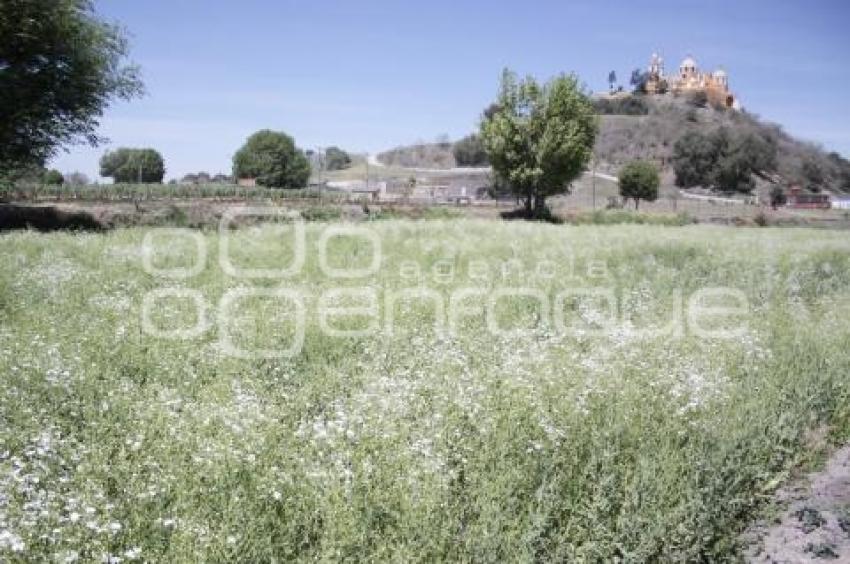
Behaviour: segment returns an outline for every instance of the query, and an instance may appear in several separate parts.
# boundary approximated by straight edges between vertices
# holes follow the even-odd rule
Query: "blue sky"
[[[646,66],[649,55],[657,49],[665,58],[669,73],[686,54],[692,54],[703,69],[721,66],[730,73],[730,84],[748,110],[783,125],[790,132],[850,157],[850,2],[840,0],[706,1],[680,0],[626,1],[405,1],[186,0],[98,0],[98,13],[121,23],[131,34],[131,60],[141,65],[148,94],[143,98],[111,106],[103,117],[100,130],[111,142],[100,148],[74,147],[51,163],[62,171],[80,170],[96,179],[98,157],[110,146],[151,146],[165,156],[168,179],[201,170],[229,172],[232,155],[251,132],[264,127],[288,132],[302,148],[335,145],[357,152],[372,152],[445,134],[455,139],[475,129],[480,112],[495,96],[503,67],[544,79],[563,71],[575,71],[592,91],[607,89],[607,75],[612,68],[625,83],[632,68]]]

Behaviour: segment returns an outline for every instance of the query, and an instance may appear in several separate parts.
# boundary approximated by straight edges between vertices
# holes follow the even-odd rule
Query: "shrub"
[[[643,97],[638,95],[625,96],[614,98],[599,98],[594,100],[593,105],[597,114],[606,115],[647,115],[649,112],[649,106]]]
[[[306,221],[317,222],[328,222],[340,219],[342,212],[338,207],[316,206],[301,210],[300,214]]]
[[[352,160],[348,153],[335,146],[331,146],[325,152],[325,165],[327,170],[341,170],[351,166]]]
[[[705,108],[708,103],[708,97],[705,91],[698,90],[690,93],[686,96],[686,102],[691,106],[695,108]]]

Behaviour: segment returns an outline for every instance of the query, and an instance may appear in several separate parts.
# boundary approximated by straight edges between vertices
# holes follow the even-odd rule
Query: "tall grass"
[[[13,561],[119,558],[162,562],[332,560],[434,561],[443,560],[709,561],[734,557],[736,534],[794,466],[815,457],[807,433],[827,427],[835,439],[846,438],[849,428],[850,244],[844,234],[830,231],[637,226],[557,226],[511,222],[389,220],[366,225],[380,238],[383,255],[378,271],[359,279],[333,280],[322,274],[316,246],[327,224],[307,224],[308,253],[302,271],[280,282],[229,278],[218,266],[219,235],[203,232],[211,260],[198,275],[178,282],[150,275],[142,269],[142,229],[95,235],[15,233],[0,236],[0,547],[0,560]],[[386,295],[408,287],[430,287],[446,298],[460,288],[534,287],[549,296],[574,287],[611,288],[619,299],[621,320],[609,333],[592,335],[599,309],[576,301],[565,312],[581,330],[572,335],[559,331],[531,300],[503,300],[497,309],[501,325],[518,329],[512,336],[492,335],[480,311],[459,318],[454,334],[433,328],[434,308],[424,301],[393,305],[394,331],[356,337],[328,337],[315,314],[322,294],[341,285],[377,291],[382,328],[387,317]],[[157,338],[142,329],[140,310],[145,292],[167,285],[200,290],[214,319],[220,296],[233,287],[294,288],[305,294],[306,332],[302,351],[288,360],[239,359],[220,353],[222,326],[213,322],[200,336],[183,340]],[[710,285],[740,289],[750,308],[735,339],[699,338],[687,329],[680,334],[640,335],[637,329],[663,326],[681,310],[676,301]],[[278,347],[291,336],[286,307],[252,298],[243,302],[231,333],[241,347]],[[263,267],[291,259],[290,240],[268,226],[233,231],[232,259],[243,267]],[[328,243],[327,261],[337,268],[366,268],[372,259],[369,243],[337,236]],[[152,309],[152,322],[163,329],[193,325],[197,314],[187,300],[163,299]],[[182,237],[159,240],[153,260],[157,269],[192,265],[195,243]],[[367,325],[355,314],[337,323],[349,329]]]

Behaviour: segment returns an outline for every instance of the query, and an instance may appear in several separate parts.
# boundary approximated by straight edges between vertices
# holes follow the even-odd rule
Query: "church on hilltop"
[[[694,58],[689,55],[680,64],[676,75],[667,77],[665,73],[663,58],[655,52],[651,57],[643,83],[643,90],[648,94],[664,94],[669,92],[675,95],[690,94],[700,92],[704,93],[708,102],[714,106],[740,110],[740,104],[736,96],[730,91],[727,73],[722,69],[718,69],[711,72],[701,72]]]

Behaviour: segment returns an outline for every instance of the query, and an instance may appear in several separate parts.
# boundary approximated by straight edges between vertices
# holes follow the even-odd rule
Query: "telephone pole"
[[[594,157],[592,161],[593,162],[592,173],[592,205],[594,212],[596,209],[596,160]]]

